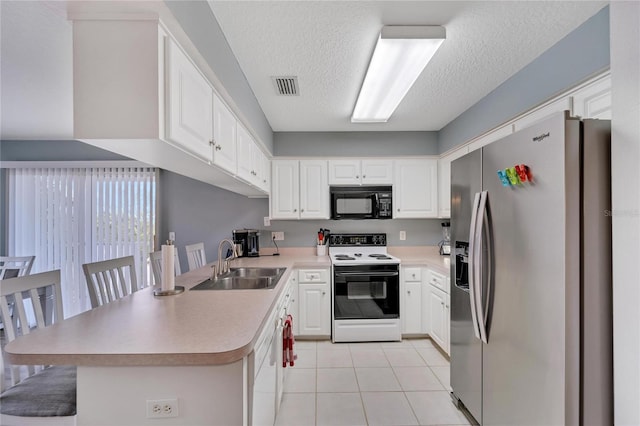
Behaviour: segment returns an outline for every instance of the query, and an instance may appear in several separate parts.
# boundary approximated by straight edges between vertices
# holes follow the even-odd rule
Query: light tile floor
[[[298,357],[295,367],[286,369],[285,391],[276,421],[277,426],[330,425],[394,425],[469,425],[467,419],[452,404],[449,394],[449,362],[433,344],[430,339],[413,339],[400,342],[333,344],[329,341],[296,341],[296,350]]]

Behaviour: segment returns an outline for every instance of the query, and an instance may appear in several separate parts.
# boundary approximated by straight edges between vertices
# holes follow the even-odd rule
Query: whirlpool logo
[[[550,134],[549,132],[536,136],[531,139],[535,142],[540,142],[551,135]]]

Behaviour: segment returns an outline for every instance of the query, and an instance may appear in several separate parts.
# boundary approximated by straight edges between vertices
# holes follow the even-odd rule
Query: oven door
[[[360,265],[356,266],[334,266],[334,320],[362,319],[382,319],[399,318],[399,278],[398,265]]]

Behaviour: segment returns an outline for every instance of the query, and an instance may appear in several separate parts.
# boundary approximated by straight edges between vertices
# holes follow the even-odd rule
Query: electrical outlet
[[[173,232],[169,232],[169,240],[174,241],[175,241],[175,232],[171,231]]]
[[[266,216],[268,217],[264,217],[264,226],[267,227],[271,226],[270,217]]]
[[[284,239],[284,232],[282,231],[278,231],[280,232],[272,232],[272,239],[276,241],[283,241]]]
[[[399,234],[399,238],[401,241],[405,241],[406,239],[406,231],[400,231]]]
[[[165,418],[178,417],[178,399],[163,399],[159,400],[146,400],[147,418]]]

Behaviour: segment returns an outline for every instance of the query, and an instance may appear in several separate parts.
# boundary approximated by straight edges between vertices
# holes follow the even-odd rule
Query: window
[[[8,256],[36,255],[32,273],[61,268],[64,312],[67,318],[91,308],[81,264],[131,255],[135,256],[139,286],[147,286],[152,282],[148,256],[153,249],[156,220],[156,172],[155,168],[139,167],[57,168],[11,168],[7,170],[8,200],[7,218],[8,222]]]

